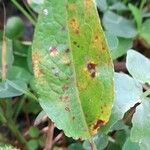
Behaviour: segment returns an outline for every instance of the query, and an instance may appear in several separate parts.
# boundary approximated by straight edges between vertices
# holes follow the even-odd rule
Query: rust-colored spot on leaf
[[[90,75],[93,79],[96,75],[96,67],[97,65],[95,63],[91,62],[90,61],[87,65],[87,69],[90,74]]]
[[[56,47],[51,47],[50,45],[49,49],[50,55],[54,57],[55,56],[58,54],[58,51]]]
[[[69,107],[65,107],[65,109],[68,113],[69,112],[71,111]]]
[[[63,92],[64,92],[70,88],[66,85],[65,84],[62,88]]]
[[[39,68],[39,64],[41,57],[39,53],[35,52],[32,54],[32,63],[33,61],[32,65],[33,63],[33,68],[34,74],[37,78],[38,77],[42,75],[41,69]]]
[[[70,100],[69,96],[61,96],[60,99],[61,101],[66,102]]]
[[[85,5],[88,10],[92,5],[92,0],[85,0]]]
[[[97,120],[96,124],[93,126],[94,131],[95,130],[99,128],[100,127],[105,124],[105,121],[101,120]]]
[[[78,23],[76,19],[74,18],[73,17],[70,21],[70,26],[75,33],[78,34],[79,34],[80,31]]]

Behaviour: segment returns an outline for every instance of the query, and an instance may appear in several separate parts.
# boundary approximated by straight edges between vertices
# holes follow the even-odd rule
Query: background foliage
[[[150,2],[145,0],[136,1],[124,0],[95,0],[105,33],[111,55],[114,61],[115,75],[115,98],[112,110],[112,113],[108,123],[100,128],[98,134],[92,137],[95,144],[95,149],[116,150],[131,150],[150,150],[150,130],[149,126],[150,122],[150,96],[149,98],[150,90],[150,24]],[[31,59],[31,49],[33,33],[34,28],[37,22],[37,18],[38,14],[41,10],[43,4],[42,0],[38,1],[34,0],[30,1],[21,1],[12,0],[10,1],[5,1],[7,16],[7,20],[5,28],[6,34],[6,38],[3,37],[4,26],[2,22],[0,25],[1,29],[0,34],[0,72],[1,81],[0,86],[0,105],[1,103],[0,112],[0,137],[1,149],[12,149],[11,145],[16,148],[33,150],[40,149],[49,145],[55,149],[66,148],[70,150],[79,149],[77,150],[83,149],[87,150],[91,149],[91,144],[88,140],[86,141],[74,140],[65,136],[63,132],[57,129],[47,118],[45,112],[43,112],[39,104],[33,91],[34,87],[32,66]],[[3,76],[2,65],[2,51],[7,45],[6,52],[6,61],[7,69],[6,80],[2,81]],[[3,22],[4,10],[1,2],[0,10],[1,14],[0,19]],[[48,137],[50,132],[53,137]]]

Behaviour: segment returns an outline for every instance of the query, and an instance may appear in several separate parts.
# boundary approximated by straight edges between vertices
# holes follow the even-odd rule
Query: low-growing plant
[[[21,12],[20,16],[10,16],[6,21],[7,7],[7,2],[1,2],[4,14],[4,27],[0,31],[0,101],[0,149],[21,149],[34,150],[43,149],[47,150],[54,149],[85,150],[149,150],[150,148],[150,108],[150,52],[150,24],[149,1],[143,0],[138,1],[120,0],[63,0],[59,1],[53,0],[32,0],[22,1],[21,5],[18,0],[11,0],[9,3]],[[30,29],[35,28],[33,39],[26,41],[24,38],[29,31],[24,23],[22,15],[26,17],[30,25]]]

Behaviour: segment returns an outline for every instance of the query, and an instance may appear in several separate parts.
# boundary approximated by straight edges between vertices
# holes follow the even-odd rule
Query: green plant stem
[[[7,123],[8,126],[12,133],[15,135],[19,142],[26,145],[27,142],[23,135],[21,134],[13,120],[9,120]]]
[[[29,19],[31,23],[35,26],[36,24],[35,20],[31,17],[23,7],[15,0],[11,0],[11,1],[23,14]]]
[[[27,97],[26,96],[25,94],[21,99],[19,105],[16,110],[14,116],[14,120],[16,120],[24,104]]]
[[[26,0],[23,0],[23,2],[25,6],[28,11],[32,16],[34,19],[35,20],[37,20],[37,17],[36,16],[31,9],[27,3],[27,2],[24,1]]]

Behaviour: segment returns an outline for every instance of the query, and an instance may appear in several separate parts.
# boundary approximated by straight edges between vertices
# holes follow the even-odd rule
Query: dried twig
[[[53,124],[50,120],[49,123],[48,127],[49,127],[47,134],[47,137],[44,150],[51,150],[53,145],[53,139],[54,127],[55,129],[54,122]]]

